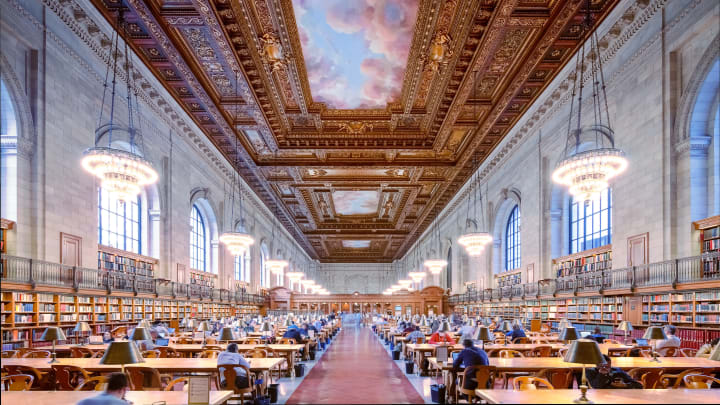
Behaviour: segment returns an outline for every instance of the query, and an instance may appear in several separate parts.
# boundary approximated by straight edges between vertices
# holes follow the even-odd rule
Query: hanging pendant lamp
[[[588,34],[577,57],[576,64],[576,79],[573,86],[566,145],[563,159],[558,163],[552,174],[552,180],[556,183],[566,186],[570,194],[578,201],[588,201],[594,199],[603,191],[609,187],[610,180],[622,173],[629,166],[623,150],[615,148],[613,131],[611,127],[601,58],[599,49],[597,32],[589,33],[592,26],[592,16],[590,10],[590,1],[588,0],[584,27]],[[592,125],[582,127],[582,106],[586,64],[585,42],[590,41],[590,50],[588,54],[590,65],[590,74],[594,120]],[[574,110],[577,102],[577,111]]]
[[[138,108],[137,101],[137,93],[135,92],[135,106],[133,106],[132,63],[132,57],[124,40],[124,51],[127,61],[125,69],[127,97],[128,121],[126,126],[115,122],[115,111],[116,80],[118,69],[123,68],[118,66],[120,29],[126,32],[126,25],[120,9],[117,20],[117,31],[115,32],[113,52],[110,109],[110,114],[108,122],[104,122],[103,115],[108,85],[110,66],[108,66],[104,84],[103,99],[100,110],[100,116],[95,134],[95,143],[93,147],[86,150],[81,161],[82,167],[101,181],[101,187],[119,200],[125,202],[135,201],[142,191],[143,187],[157,182],[158,174],[152,166],[143,156],[142,138],[139,129],[135,127],[134,114]],[[127,150],[118,148],[117,143],[127,143]]]
[[[429,259],[424,261],[424,265],[432,274],[437,275],[441,273],[448,264],[446,260],[438,259]],[[436,238],[437,238],[437,251],[439,255],[440,249],[440,243],[439,226],[437,223],[437,216],[438,212],[436,208],[436,217],[434,222]]]
[[[254,238],[250,235],[246,233],[231,230],[220,235],[219,241],[225,245],[233,256],[242,256],[254,242]],[[242,194],[240,181],[237,172],[239,168],[239,159],[238,138],[236,135],[235,140],[235,161],[233,177],[233,184],[231,188],[231,218],[229,222],[234,218],[235,196],[235,190],[237,187],[240,204],[241,225],[243,223],[242,200]],[[236,70],[235,75],[235,91],[236,101],[238,98],[238,88],[239,74]],[[239,117],[239,109],[236,103],[235,114],[236,122]]]

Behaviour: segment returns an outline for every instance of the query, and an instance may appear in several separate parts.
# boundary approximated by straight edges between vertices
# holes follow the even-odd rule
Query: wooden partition
[[[443,289],[439,287],[428,287],[420,291],[410,292],[406,290],[400,291],[391,295],[375,294],[362,294],[358,293],[322,295],[308,294],[293,292],[281,287],[271,290],[271,309],[285,309],[289,293],[289,309],[299,311],[322,311],[326,313],[336,311],[371,313],[375,312],[380,313],[395,314],[399,307],[400,313],[424,314],[431,310],[435,314],[448,312],[447,297]]]

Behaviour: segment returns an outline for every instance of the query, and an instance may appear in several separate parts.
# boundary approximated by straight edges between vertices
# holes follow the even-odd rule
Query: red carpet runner
[[[370,329],[350,327],[342,330],[326,352],[305,378],[288,400],[286,404],[373,404],[424,403],[422,398],[389,356]]]

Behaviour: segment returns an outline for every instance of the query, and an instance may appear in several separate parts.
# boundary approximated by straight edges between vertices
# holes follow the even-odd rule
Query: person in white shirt
[[[655,348],[656,351],[663,348],[670,347],[675,347],[679,348],[681,345],[681,340],[675,335],[676,331],[676,327],[672,325],[667,325],[663,328],[668,339],[661,340],[657,340]]]
[[[226,351],[221,352],[218,356],[217,361],[217,366],[226,365],[241,365],[250,368],[250,364],[248,362],[242,355],[238,353],[238,347],[236,343],[232,343],[227,346]],[[249,380],[245,370],[240,367],[235,367],[236,375],[236,379],[235,384],[237,388],[249,388]],[[223,374],[220,374],[221,382],[221,387],[225,388],[226,384]]]
[[[460,341],[464,341],[464,340],[468,339],[472,340],[472,337],[475,331],[475,326],[472,325],[472,321],[468,319],[468,322],[463,325],[459,330],[461,337]]]

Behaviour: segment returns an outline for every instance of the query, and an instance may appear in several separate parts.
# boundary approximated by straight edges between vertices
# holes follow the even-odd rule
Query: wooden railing
[[[27,284],[32,286],[65,287],[76,290],[105,290],[108,294],[117,291],[131,292],[137,294],[151,294],[180,299],[184,298],[228,302],[235,302],[239,304],[266,305],[269,297],[240,291],[206,287],[195,284],[185,284],[163,279],[146,277],[127,273],[70,266],[50,262],[7,255],[3,254],[0,258],[0,276],[3,283],[9,282]]]
[[[705,268],[707,262],[717,264],[720,257],[720,252],[713,252],[707,254],[631,267],[583,273],[554,279],[545,279],[534,283],[530,283],[453,295],[449,297],[449,304],[461,304],[506,299],[520,299],[547,296],[555,296],[559,294],[600,293],[611,290],[628,290],[633,291],[639,288],[649,287],[668,286],[675,288],[682,284],[699,283],[711,281],[720,281],[720,271],[707,272]]]

